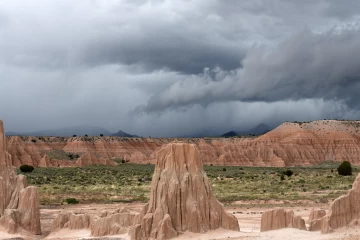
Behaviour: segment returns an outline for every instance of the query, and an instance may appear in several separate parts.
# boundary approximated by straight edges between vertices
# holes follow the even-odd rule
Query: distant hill
[[[106,129],[100,127],[84,126],[75,126],[71,127],[68,127],[56,129],[27,132],[7,132],[6,135],[11,136],[57,136],[64,137],[76,135],[78,136],[82,136],[86,135],[91,136],[100,136],[98,135],[102,134],[105,136],[110,136],[112,133]]]
[[[261,135],[266,133],[272,130],[271,129],[268,125],[267,125],[262,123],[249,130],[245,131],[230,131],[225,133],[220,136],[223,137],[232,137],[236,136],[253,135]]]
[[[234,131],[233,131],[229,131],[229,132],[222,134],[221,137],[232,137],[240,135],[236,132]]]
[[[269,126],[263,123],[260,124],[253,128],[247,131],[242,132],[238,132],[238,135],[247,135],[251,134],[256,135],[261,135],[266,133],[272,130]]]
[[[140,136],[134,135],[132,135],[122,131],[123,130],[119,130],[117,133],[111,134],[111,136],[126,137],[138,137]]]

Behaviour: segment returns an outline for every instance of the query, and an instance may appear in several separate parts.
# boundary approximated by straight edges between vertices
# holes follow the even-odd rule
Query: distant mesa
[[[233,137],[238,136],[255,135],[261,135],[266,133],[270,131],[271,131],[271,129],[268,125],[261,123],[255,127],[246,131],[235,131],[233,130],[225,133],[220,136],[223,137]]]
[[[126,137],[131,138],[135,138],[140,137],[136,135],[132,135],[122,131],[123,130],[119,130],[119,131],[113,134],[111,134],[111,136]]]
[[[234,137],[240,135],[238,133],[234,131],[230,131],[230,132],[225,133],[220,136],[222,137]]]

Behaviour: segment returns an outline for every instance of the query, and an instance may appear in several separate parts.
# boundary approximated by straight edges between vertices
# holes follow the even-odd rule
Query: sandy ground
[[[319,232],[311,232],[294,229],[284,229],[260,233],[260,226],[261,214],[270,208],[268,206],[246,207],[243,202],[240,206],[230,206],[226,207],[227,211],[235,215],[239,222],[240,228],[240,232],[236,232],[223,229],[208,232],[203,234],[199,234],[187,232],[175,238],[178,240],[192,239],[197,240],[223,240],[227,239],[236,240],[240,239],[253,240],[280,240],[284,239],[303,240],[323,240],[327,239],[340,240],[351,240],[360,239],[360,228],[347,228],[339,229],[330,234],[322,234]],[[102,211],[113,211],[124,206],[133,212],[139,212],[143,204],[92,204],[90,205],[68,205],[59,207],[41,206],[41,219],[43,235],[39,236],[31,236],[9,235],[0,230],[0,239],[61,239],[65,240],[76,239],[92,239],[89,230],[70,230],[66,229],[50,234],[51,224],[54,218],[62,211],[72,211],[76,213],[83,213],[96,214]],[[299,207],[292,207],[286,209],[292,209],[296,215],[301,215],[306,222],[311,210],[321,208],[326,209],[326,205],[306,205]],[[129,236],[127,235],[109,236],[101,239],[129,239]]]

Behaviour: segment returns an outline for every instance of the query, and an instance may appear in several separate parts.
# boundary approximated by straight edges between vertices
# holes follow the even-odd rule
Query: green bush
[[[351,176],[352,174],[352,167],[350,162],[346,161],[345,161],[341,163],[337,169],[339,175],[346,176]]]
[[[79,201],[75,198],[68,198],[64,200],[66,201],[65,202],[68,204],[79,204]]]
[[[283,174],[289,177],[291,177],[293,175],[293,171],[289,169],[287,169],[287,170],[283,172]]]
[[[29,165],[23,165],[21,166],[20,167],[20,171],[24,173],[28,173],[33,171],[34,169],[34,167]]]
[[[285,176],[282,174],[280,177],[281,182],[282,181],[285,180]]]

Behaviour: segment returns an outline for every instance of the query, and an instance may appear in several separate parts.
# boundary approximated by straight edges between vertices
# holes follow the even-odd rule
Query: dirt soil
[[[240,228],[240,232],[236,232],[220,229],[201,234],[187,232],[177,237],[177,240],[193,239],[200,240],[222,240],[229,239],[236,240],[240,239],[253,240],[279,240],[284,239],[305,240],[313,240],[338,239],[351,240],[360,239],[360,228],[345,228],[339,229],[330,234],[322,234],[319,232],[311,232],[294,229],[284,229],[260,233],[260,226],[261,214],[266,210],[270,209],[268,205],[262,205],[254,206],[251,202],[247,207],[245,202],[242,202],[240,207],[237,205],[226,206],[227,211],[235,215],[239,222]],[[64,229],[55,233],[50,234],[51,224],[55,217],[62,211],[72,211],[76,213],[80,213],[97,214],[104,210],[109,211],[113,211],[124,206],[132,212],[139,212],[144,204],[132,203],[129,204],[123,203],[117,204],[101,204],[50,206],[41,206],[41,219],[43,235],[39,236],[8,235],[0,230],[0,239],[90,239],[129,239],[129,235],[123,235],[111,236],[100,238],[91,238],[89,230],[72,230]],[[327,209],[327,204],[308,204],[302,206],[286,208],[293,210],[296,215],[301,215],[306,222],[312,209]]]

